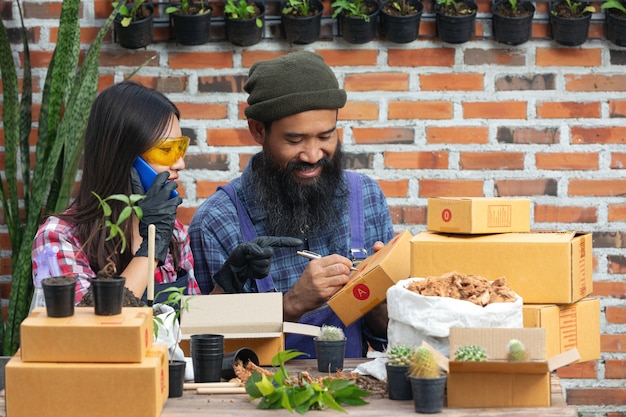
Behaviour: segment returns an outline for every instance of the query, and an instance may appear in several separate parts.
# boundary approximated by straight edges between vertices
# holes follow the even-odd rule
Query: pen
[[[305,250],[301,250],[303,251],[297,251],[297,254],[306,258],[311,259],[317,259],[322,257],[323,256],[319,254],[311,251]],[[353,266],[349,269],[356,272],[357,268]]]

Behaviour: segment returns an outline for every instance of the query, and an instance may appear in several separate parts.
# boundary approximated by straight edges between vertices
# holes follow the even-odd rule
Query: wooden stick
[[[228,387],[224,388],[197,388],[197,394],[246,394],[245,387]]]
[[[240,387],[240,384],[237,382],[208,382],[194,383],[190,382],[185,384],[184,382],[183,389],[188,390],[196,389],[201,388],[229,388]]]
[[[148,227],[148,270],[147,293],[147,297],[148,305],[152,306],[154,298],[155,264],[155,247],[155,225],[151,223]]]

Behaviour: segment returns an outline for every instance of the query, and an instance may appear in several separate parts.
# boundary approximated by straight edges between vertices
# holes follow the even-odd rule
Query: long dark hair
[[[129,249],[119,254],[119,241],[115,239],[107,241],[108,229],[103,227],[103,213],[93,192],[104,198],[114,194],[133,194],[130,179],[130,169],[135,159],[167,134],[171,117],[180,118],[179,110],[170,100],[161,93],[133,82],[125,81],[106,88],[98,95],[92,106],[87,124],[82,165],[82,174],[76,196],[69,209],[57,216],[75,225],[77,236],[93,270],[100,271],[112,260],[119,274],[133,258]],[[169,247],[177,268],[180,261],[179,245],[173,237]],[[124,207],[122,203],[111,201],[112,214],[110,220],[115,221]],[[122,226],[129,246],[132,241],[132,223],[128,221]]]

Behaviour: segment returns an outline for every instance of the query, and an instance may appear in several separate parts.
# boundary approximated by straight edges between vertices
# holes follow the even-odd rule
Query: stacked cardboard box
[[[158,417],[168,396],[168,354],[166,345],[153,344],[152,308],[123,308],[122,313],[114,316],[96,316],[92,307],[76,307],[74,316],[63,318],[49,318],[44,308],[37,308],[21,323],[21,350],[7,363],[5,371],[6,383],[6,403],[7,415],[14,417],[50,416],[55,417],[100,417],[119,416]]]

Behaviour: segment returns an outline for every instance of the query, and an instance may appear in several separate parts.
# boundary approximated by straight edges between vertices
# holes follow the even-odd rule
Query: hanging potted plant
[[[494,36],[497,42],[513,45],[518,45],[526,42],[530,39],[532,32],[532,24],[535,10],[535,6],[529,1],[507,0],[500,0],[494,3],[492,12]]]
[[[380,11],[380,6],[375,1],[369,0],[335,0],[331,5],[333,12],[332,18],[338,18],[339,29],[344,40],[353,44],[362,44],[372,41],[376,35],[377,31],[378,16]]]
[[[437,413],[442,411],[447,378],[446,374],[442,372],[436,361],[432,352],[427,346],[420,346],[415,351],[411,360],[409,371],[409,377],[411,384],[415,411],[418,413]]]
[[[412,392],[410,380],[408,378],[409,366],[414,353],[414,348],[410,346],[402,344],[397,344],[387,350],[387,362],[386,364],[388,393],[389,399],[396,400],[408,400],[412,399]]]
[[[347,339],[343,331],[340,327],[329,325],[322,325],[319,336],[314,337],[314,343],[319,372],[329,372],[331,373],[343,368],[343,364],[345,352],[345,347]]]
[[[477,6],[475,2],[468,0],[457,1],[453,0],[439,0],[435,3],[436,23],[436,29],[437,35],[442,41],[450,43],[463,43],[469,41],[475,30],[475,22],[477,11]]]
[[[226,37],[232,44],[239,46],[250,46],[259,43],[263,37],[264,28],[265,6],[263,2],[249,2],[245,0],[227,0],[224,9],[224,13]]]
[[[125,4],[122,5],[116,18],[114,26],[115,30],[115,36],[120,45],[125,48],[134,49],[145,47],[153,42],[153,20],[154,10],[152,5],[145,2],[145,0],[136,0],[130,8]],[[117,7],[118,2],[113,2],[113,7]]]
[[[563,0],[556,3],[550,11],[550,21],[553,39],[558,43],[565,46],[577,46],[582,44],[587,40],[591,16],[596,11],[594,7],[585,2],[578,2],[574,0]]]
[[[166,8],[166,13],[170,14],[174,24],[175,36],[176,42],[182,45],[199,45],[208,43],[211,18],[213,9],[209,6],[205,6],[204,0],[200,0],[198,5],[189,0],[183,0],[179,3],[175,3]]]
[[[398,43],[407,43],[416,40],[418,36],[421,17],[423,10],[423,4],[418,0],[388,0],[383,3],[381,10],[381,35],[385,37],[387,41]]]
[[[323,9],[322,3],[318,0],[288,0],[281,8],[281,17],[282,25],[285,37],[288,42],[298,44],[307,44],[312,43],[318,39],[321,27],[321,20]]]
[[[616,45],[621,46],[626,46],[626,5],[618,0],[607,0],[601,5],[601,9],[605,10],[605,15],[607,31],[607,39]]]

